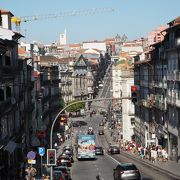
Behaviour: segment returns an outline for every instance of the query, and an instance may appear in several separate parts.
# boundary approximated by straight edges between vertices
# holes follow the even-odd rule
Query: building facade
[[[180,28],[179,17],[168,24],[168,28],[161,32],[164,36],[164,40],[151,46],[151,49],[146,54],[144,60],[137,58],[135,60],[135,84],[137,84],[139,92],[139,100],[135,107],[135,114],[136,122],[141,122],[140,125],[141,132],[140,137],[141,137],[141,141],[145,146],[154,144],[159,145],[167,149],[170,159],[178,161],[178,157],[180,154],[180,138],[179,134],[180,106],[180,98],[179,93],[180,89],[179,82],[180,62],[179,58],[180,38]]]

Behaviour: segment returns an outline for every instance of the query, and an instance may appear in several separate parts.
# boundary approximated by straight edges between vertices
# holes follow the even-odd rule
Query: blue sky
[[[150,31],[157,27],[157,26],[166,24],[180,15],[180,0],[88,0],[19,0],[0,0],[0,8],[8,10],[12,12],[16,17],[26,16],[47,14],[64,12],[65,11],[81,10],[81,11],[94,8],[100,8],[98,9],[109,7],[114,8],[115,12],[108,12],[100,13],[93,15],[85,16],[85,15],[69,17],[48,19],[28,22],[21,24],[21,33],[26,36],[26,42],[31,42],[35,40],[44,43],[59,42],[59,34],[63,32],[66,27],[67,33],[68,43],[78,43],[83,41],[92,40],[102,40],[106,38],[115,37],[118,32],[121,35],[126,34],[129,40],[132,40],[141,37],[146,37],[149,31]]]

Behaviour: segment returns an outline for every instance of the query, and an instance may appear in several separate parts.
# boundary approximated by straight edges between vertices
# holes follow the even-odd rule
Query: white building
[[[65,28],[64,33],[61,33],[60,36],[60,45],[66,45],[67,43],[67,37],[66,30]]]
[[[131,93],[131,86],[134,85],[134,75],[132,70],[131,69],[131,65],[129,65],[127,61],[122,61],[122,63],[117,65],[113,65],[112,70],[112,88],[113,96],[114,98],[123,97],[129,97]],[[123,99],[118,102],[117,101],[112,105],[116,106],[117,102],[122,107],[122,114],[121,129],[122,129],[120,133],[122,134],[123,139],[124,143],[126,141],[131,141],[134,134],[134,104],[128,99]]]
[[[95,49],[100,50],[103,55],[105,53],[107,49],[106,48],[106,43],[104,42],[84,42],[83,45],[83,49]]]

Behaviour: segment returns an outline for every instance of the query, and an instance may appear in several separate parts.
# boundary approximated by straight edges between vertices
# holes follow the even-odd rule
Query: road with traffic
[[[105,149],[105,154],[103,155],[95,156],[98,157],[94,160],[90,160],[78,161],[75,157],[75,163],[74,161],[71,171],[72,169],[72,179],[75,180],[84,180],[84,179],[88,180],[92,180],[96,179],[96,176],[99,175],[101,180],[113,180],[113,170],[117,165],[119,163],[125,163],[130,162],[135,164],[138,168],[139,169],[144,180],[173,180],[173,178],[157,171],[156,170],[137,161],[119,154],[115,155],[110,155],[107,153],[107,149],[109,145],[109,142],[107,142],[106,134],[104,135],[98,135],[99,123],[103,118],[103,117],[104,116],[97,114],[90,117],[88,116],[83,120],[87,122],[87,126],[83,126],[76,128],[76,132],[87,133],[87,130],[89,126],[93,127],[96,137],[96,144],[97,146],[101,146]]]

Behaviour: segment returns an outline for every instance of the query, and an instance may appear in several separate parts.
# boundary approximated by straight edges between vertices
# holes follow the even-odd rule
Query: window
[[[8,97],[6,98],[11,97],[11,87],[7,86],[6,89],[6,95]]]
[[[4,90],[2,89],[0,89],[0,101],[4,101]]]
[[[10,58],[11,57],[7,56],[5,58],[5,66],[10,66],[11,64]]]

